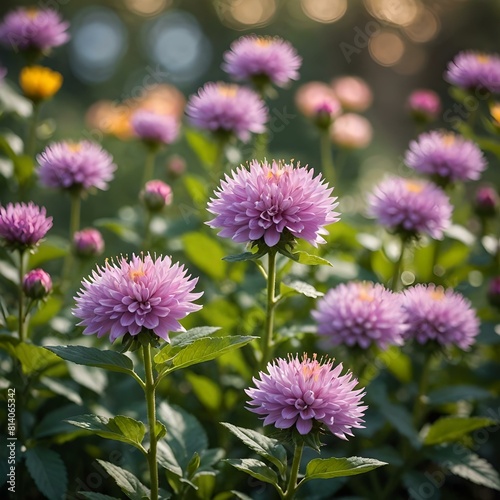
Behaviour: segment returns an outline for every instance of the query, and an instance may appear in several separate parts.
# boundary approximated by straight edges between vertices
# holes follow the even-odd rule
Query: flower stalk
[[[145,373],[145,386],[144,390],[146,398],[147,408],[150,443],[149,449],[147,455],[150,475],[151,491],[151,500],[158,500],[159,481],[158,478],[157,453],[156,417],[155,384],[151,352],[151,347],[148,342],[143,348],[143,357]]]
[[[321,131],[321,162],[323,174],[325,178],[326,178],[330,185],[334,185],[335,181],[335,170],[330,136],[329,129],[325,129]]]
[[[24,301],[23,280],[25,272],[26,262],[26,251],[20,249],[19,254],[19,282],[18,305],[18,334],[20,342],[25,342],[27,337],[27,315],[24,311]]]
[[[268,256],[267,285],[266,321],[265,325],[264,334],[261,339],[261,367],[264,368],[271,358],[274,344],[273,339],[274,322],[275,308],[277,303],[276,294],[277,275],[276,264],[276,259],[277,251],[274,249],[270,249]]]
[[[288,500],[293,499],[298,488],[301,483],[297,484],[297,480],[304,446],[303,440],[299,440],[295,444],[294,454],[293,461],[291,467],[289,478],[286,490],[282,497],[283,500]]]

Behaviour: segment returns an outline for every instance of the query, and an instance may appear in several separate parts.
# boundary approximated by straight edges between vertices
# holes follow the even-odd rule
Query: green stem
[[[293,499],[296,492],[298,488],[297,481],[301,459],[304,447],[304,442],[301,440],[300,442],[295,444],[294,456],[293,461],[291,467],[290,474],[286,490],[283,496],[283,500],[288,500]]]
[[[71,198],[70,221],[70,230],[69,234],[70,242],[74,241],[73,240],[74,234],[78,231],[80,226],[81,210],[81,194],[78,190],[78,192],[71,193]]]
[[[329,183],[331,187],[336,181],[335,171],[332,150],[332,146],[329,131],[328,129],[321,131],[321,160],[323,175]]]
[[[217,143],[216,154],[211,174],[217,183],[224,173],[224,167],[225,149],[227,142],[227,138],[223,137],[219,137]]]
[[[25,272],[25,256],[26,254],[24,250],[19,250],[19,283],[18,306],[18,330],[19,340],[22,342],[26,341],[27,335],[27,323],[24,311],[24,303],[23,280]]]
[[[35,155],[36,147],[36,131],[38,123],[40,112],[40,102],[33,102],[33,110],[31,118],[31,121],[29,125],[28,134],[26,139],[25,154],[34,159]]]
[[[438,265],[439,256],[441,248],[441,240],[436,240],[435,239],[433,248],[432,265],[431,271],[434,276],[438,276],[440,277]],[[438,271],[438,273],[435,272]]]
[[[263,161],[267,157],[268,153],[268,149],[269,135],[267,131],[264,132],[256,136],[254,145],[253,158],[259,161]]]
[[[418,431],[418,428],[426,406],[425,397],[428,387],[429,378],[430,372],[430,368],[432,361],[432,355],[428,355],[426,352],[426,357],[423,365],[422,372],[420,377],[418,393],[417,399],[416,399],[413,411],[413,422]]]
[[[275,298],[277,276],[276,267],[276,250],[270,249],[268,256],[267,285],[267,297],[266,320],[264,334],[261,340],[261,351],[262,355],[261,360],[261,365],[263,369],[270,359],[272,354],[273,344],[274,315],[274,311],[276,303],[276,296]]]
[[[154,177],[154,170],[155,162],[157,151],[157,149],[153,147],[148,147],[148,149],[144,166],[143,179],[143,186]]]
[[[404,257],[407,241],[404,237],[401,240],[401,249],[399,257],[395,264],[394,269],[392,281],[392,285],[391,287],[392,291],[397,292],[401,290],[402,286],[401,277],[403,265]]]
[[[143,242],[143,247],[144,249],[148,249],[150,245],[151,233],[152,212],[151,211],[147,209],[146,219],[145,224],[145,230]]]
[[[143,347],[143,356],[145,372],[145,391],[148,417],[150,444],[148,452],[148,462],[150,475],[151,491],[150,500],[158,500],[159,481],[158,478],[157,453],[156,418],[155,385],[152,362],[151,347],[149,343]]]

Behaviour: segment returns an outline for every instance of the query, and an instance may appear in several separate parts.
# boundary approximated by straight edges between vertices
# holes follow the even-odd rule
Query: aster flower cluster
[[[215,195],[208,204],[208,211],[217,216],[206,224],[211,227],[220,229],[219,235],[240,243],[263,241],[269,247],[290,243],[293,238],[304,239],[314,246],[326,242],[322,236],[329,233],[324,227],[337,221],[339,214],[333,211],[338,204],[335,197],[330,196],[333,190],[325,183],[320,174],[314,177],[314,170],[290,164],[284,164],[274,161],[270,164],[266,161],[261,163],[255,160],[246,168],[242,166],[225,177]]]
[[[466,90],[485,89],[492,93],[496,93],[500,92],[500,55],[496,54],[489,54],[472,51],[465,51],[458,54],[449,64],[445,75],[445,79],[452,84]]]

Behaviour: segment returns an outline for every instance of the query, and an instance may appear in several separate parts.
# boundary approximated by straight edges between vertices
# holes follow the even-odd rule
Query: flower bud
[[[162,210],[166,206],[172,204],[172,191],[169,185],[160,180],[151,180],[145,184],[144,188],[140,194],[140,198],[148,210],[152,212],[157,212]]]
[[[474,203],[474,210],[477,215],[481,217],[493,217],[497,214],[499,205],[499,197],[495,189],[489,186],[484,186],[479,188],[476,192]]]
[[[34,102],[37,102],[48,99],[58,92],[62,84],[63,79],[61,74],[46,67],[38,66],[27,66],[22,69],[20,75],[19,80],[21,88],[25,96]]]
[[[441,110],[441,102],[438,94],[431,90],[425,89],[416,90],[410,94],[407,103],[410,113],[417,123],[428,123],[436,120]]]
[[[168,159],[167,166],[167,174],[174,178],[177,178],[182,176],[186,170],[186,161],[182,156],[178,155],[173,155]]]
[[[45,298],[52,290],[52,281],[50,275],[41,269],[37,268],[30,271],[23,277],[23,291],[26,296],[31,299],[37,300]]]
[[[500,309],[500,276],[496,276],[490,282],[487,294],[488,299],[490,304],[495,307]]]
[[[104,241],[101,234],[97,229],[89,228],[77,232],[74,234],[73,243],[74,252],[78,257],[85,258],[96,257],[102,254],[104,250]]]

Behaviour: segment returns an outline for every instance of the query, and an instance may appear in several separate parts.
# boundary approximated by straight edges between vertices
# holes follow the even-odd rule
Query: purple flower
[[[0,24],[0,42],[5,45],[9,45],[15,50],[32,50],[47,51],[54,47],[59,46],[65,43],[69,40],[69,34],[65,31],[69,28],[69,23],[62,20],[59,14],[55,10],[49,9],[25,8],[21,7],[8,13]]]
[[[237,80],[253,80],[257,83],[263,83],[270,82],[280,87],[284,86],[292,80],[297,80],[299,76],[298,70],[301,66],[302,60],[290,43],[278,37],[261,37],[254,35],[242,37],[232,43],[229,51],[225,51],[222,69]]]
[[[108,182],[113,179],[116,166],[113,162],[112,156],[97,144],[89,141],[82,141],[78,143],[63,142],[53,143],[37,156],[39,167],[38,173],[41,184],[47,187],[58,188],[66,190],[76,190],[87,191],[93,188],[104,190],[108,188]]]
[[[458,87],[468,90],[481,89],[485,89],[492,93],[496,93],[500,92],[500,55],[496,54],[488,54],[472,51],[463,51],[458,54],[448,65],[445,75],[445,79],[450,83]]]
[[[156,212],[161,210],[166,206],[171,204],[173,196],[171,187],[167,184],[160,180],[151,180],[146,183],[144,188],[141,192],[139,197],[149,211]]]
[[[102,254],[104,250],[104,241],[102,235],[97,229],[91,228],[87,228],[76,232],[73,237],[73,247],[76,255],[81,258],[85,258],[96,257]]]
[[[23,290],[26,297],[36,300],[45,298],[52,290],[52,281],[50,275],[42,269],[33,269],[26,274],[23,279]]]
[[[336,436],[342,439],[353,436],[351,428],[362,428],[362,418],[368,406],[360,406],[362,398],[365,394],[362,389],[353,390],[358,382],[350,373],[340,375],[344,365],[340,364],[334,368],[332,361],[318,362],[315,356],[310,360],[305,354],[301,361],[298,357],[286,359],[279,358],[267,365],[267,373],[259,372],[260,379],[252,378],[256,388],[249,388],[245,392],[252,399],[247,403],[255,407],[248,410],[262,416],[265,425],[273,424],[280,429],[288,429],[294,426],[301,435],[309,434],[315,424],[319,427],[323,424]]]
[[[172,143],[177,139],[179,132],[179,122],[175,117],[170,115],[160,114],[146,110],[140,109],[134,113],[131,119],[131,125],[135,135],[148,143],[157,144],[164,144],[168,145]]]
[[[436,120],[441,110],[441,101],[437,93],[428,89],[419,89],[412,92],[408,98],[407,105],[412,115],[417,121],[428,122]]]
[[[0,237],[8,247],[22,251],[36,246],[52,226],[52,217],[46,217],[46,208],[37,206],[32,201],[27,204],[23,203],[10,203],[5,207],[0,205]]]
[[[411,141],[405,156],[405,163],[410,167],[421,173],[434,176],[446,182],[475,180],[479,179],[481,173],[487,166],[485,158],[478,146],[472,141],[466,139],[459,135],[449,132],[434,131],[421,134],[416,141]]]
[[[202,295],[202,293],[191,293],[198,280],[186,275],[186,270],[177,263],[173,265],[169,257],[160,257],[155,260],[148,254],[144,256],[133,255],[130,261],[123,257],[117,262],[108,262],[93,272],[91,277],[82,282],[82,287],[75,298],[76,306],[72,311],[75,316],[82,320],[77,324],[85,326],[84,335],[96,334],[99,338],[108,334],[111,342],[127,334],[134,336],[145,330],[149,330],[169,343],[169,331],[185,331],[179,321],[191,312],[199,310],[201,306],[191,303]]]
[[[446,194],[438,187],[431,182],[417,179],[409,179],[394,177],[389,177],[381,182],[368,198],[369,214],[377,219],[379,223],[392,231],[399,232],[409,236],[416,236],[420,234],[426,234],[436,239],[442,239],[443,231],[449,227],[452,213],[452,207]]]
[[[231,238],[238,243],[256,242],[262,239],[269,248],[277,245],[281,239],[288,242],[289,236],[304,239],[314,246],[326,242],[321,235],[328,234],[324,226],[338,221],[338,214],[332,210],[338,205],[335,197],[330,196],[333,190],[325,183],[320,174],[314,178],[314,170],[290,164],[283,164],[273,161],[271,166],[265,161],[261,163],[254,159],[247,170],[243,166],[232,172],[232,176],[226,175],[215,195],[208,204],[208,211],[217,216],[207,223],[210,227],[221,228],[219,236]]]
[[[217,83],[209,82],[200,89],[197,95],[191,96],[186,107],[186,112],[192,124],[197,127],[217,133],[232,134],[245,142],[249,141],[251,133],[264,133],[268,115],[266,106],[257,93],[247,88],[233,84]]]
[[[466,350],[475,342],[475,338],[479,332],[479,321],[469,301],[461,295],[451,289],[444,290],[441,286],[436,287],[433,283],[428,285],[417,285],[404,291],[402,301],[402,308],[405,313],[408,326],[406,337],[416,339],[421,345],[434,340],[443,346],[451,346],[455,345],[462,349]]]
[[[365,349],[376,343],[381,349],[385,349],[391,345],[403,345],[403,335],[406,329],[403,318],[399,310],[400,297],[386,289],[380,284],[351,282],[346,284],[341,284],[335,288],[328,291],[325,296],[318,301],[316,309],[311,312],[318,325],[318,333],[326,337],[333,346],[344,344],[348,346],[358,345]]]

